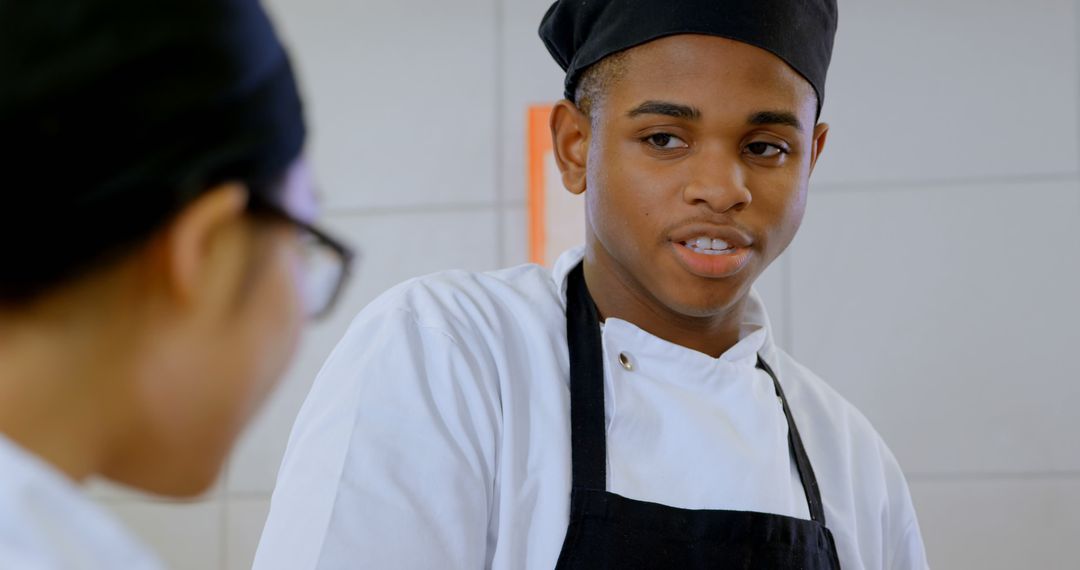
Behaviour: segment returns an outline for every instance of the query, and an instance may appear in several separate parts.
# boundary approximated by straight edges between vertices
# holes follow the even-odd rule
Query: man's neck
[[[655,336],[670,342],[717,358],[739,342],[745,304],[744,298],[723,313],[702,317],[690,316],[679,313],[666,306],[651,294],[633,277],[587,255],[584,264],[585,277],[590,293],[602,318],[617,318],[628,322]]]

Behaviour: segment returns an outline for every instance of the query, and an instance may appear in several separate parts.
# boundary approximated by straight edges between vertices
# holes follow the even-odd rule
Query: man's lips
[[[669,240],[680,264],[691,273],[706,278],[724,278],[738,273],[751,259],[753,240],[747,233],[734,227],[714,224],[693,224],[680,228],[671,234]]]
[[[745,247],[732,247],[722,250],[703,250],[691,247],[679,242],[672,242],[671,246],[679,263],[689,272],[700,277],[712,279],[726,278],[734,275],[744,268],[752,256],[752,249]]]
[[[738,248],[747,248],[753,245],[753,239],[745,232],[732,226],[711,224],[691,224],[680,228],[670,233],[669,240],[675,243],[687,244],[703,238],[714,240],[721,240],[731,247]]]

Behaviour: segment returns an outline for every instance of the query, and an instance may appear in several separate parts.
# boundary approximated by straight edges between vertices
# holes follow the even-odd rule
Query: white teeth
[[[691,239],[684,242],[687,247],[698,253],[713,255],[718,255],[728,253],[731,248],[730,244],[724,240],[705,237],[700,237],[695,239]]]

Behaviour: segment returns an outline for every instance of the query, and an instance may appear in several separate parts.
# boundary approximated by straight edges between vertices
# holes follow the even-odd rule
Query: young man
[[[566,96],[551,117],[556,157],[567,190],[585,195],[587,245],[563,254],[551,272],[533,265],[484,274],[450,272],[410,281],[385,294],[362,312],[324,367],[297,421],[283,465],[256,564],[256,568],[772,568],[919,569],[927,567],[918,525],[901,469],[868,421],[823,382],[776,347],[760,298],[750,290],[756,278],[789,245],[802,219],[810,174],[825,145],[827,126],[817,121],[836,23],[834,2],[799,0],[564,0],[551,7],[540,29],[543,40],[567,73]]]
[[[214,482],[234,439],[279,378],[290,359],[305,318],[328,309],[348,264],[348,252],[311,227],[315,195],[302,155],[305,132],[301,104],[288,60],[257,0],[0,0],[0,172],[4,180],[0,252],[0,568],[15,570],[138,570],[161,567],[156,557],[78,487],[80,482],[99,477],[162,496],[189,497],[203,492]]]

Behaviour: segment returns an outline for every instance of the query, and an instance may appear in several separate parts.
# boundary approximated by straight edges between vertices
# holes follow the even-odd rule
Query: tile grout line
[[[272,498],[273,490],[268,491],[246,491],[234,492],[230,494],[230,498],[241,501],[247,501],[264,500],[268,501]]]
[[[259,500],[269,500],[273,492],[264,492],[252,491],[248,492],[229,493],[228,497],[223,495],[211,498],[190,500],[176,500],[152,497],[145,498],[133,497],[94,497],[94,500],[100,503],[112,505],[139,505],[184,507],[201,505],[224,504],[230,500],[248,501]]]
[[[931,189],[938,189],[942,187],[960,187],[978,185],[1000,185],[1030,183],[1035,184],[1058,182],[1080,181],[1080,172],[1062,172],[1058,173],[991,177],[972,177],[948,179],[927,179],[896,181],[843,182],[811,184],[811,192],[824,193],[870,193],[877,191]],[[367,207],[363,206],[327,206],[324,211],[327,216],[365,216],[458,213],[462,212],[494,210],[498,212],[506,208],[523,207],[527,205],[523,200],[507,200],[501,196],[496,201],[485,201],[432,204],[421,204]],[[502,168],[500,159],[496,168]],[[497,137],[501,144],[501,133]]]
[[[1074,55],[1078,58],[1074,63],[1074,84],[1078,90],[1078,94],[1080,94],[1080,42],[1077,41],[1077,35],[1076,31],[1080,29],[1080,0],[1074,0],[1073,5],[1074,33],[1072,37],[1074,44]],[[1076,130],[1077,140],[1080,141],[1080,113],[1078,113],[1077,123],[1075,126]],[[1080,108],[1080,100],[1075,104]],[[1080,157],[1076,157],[1079,163]]]
[[[785,343],[785,350],[794,357],[795,353],[794,338],[795,337],[793,296],[793,250],[789,247],[788,252],[784,257],[782,270],[783,284],[783,288],[782,292],[784,305],[782,315],[785,322],[785,326],[783,342]]]
[[[917,190],[915,189],[934,190],[944,187],[951,188],[980,185],[1001,185],[1031,183],[1036,184],[1076,181],[1080,180],[1080,171],[1063,171],[1059,172],[993,176],[971,176],[950,178],[873,181],[852,181],[811,183],[810,192],[829,193],[870,193],[876,191]]]
[[[981,472],[977,471],[965,471],[936,473],[922,472],[909,472],[904,475],[909,482],[937,482],[956,483],[977,481],[981,482],[1002,481],[1014,482],[1023,481],[1080,481],[1080,470],[1062,470],[1060,471],[998,472],[992,471]]]
[[[920,472],[916,471],[905,472],[906,479],[910,482],[953,482],[976,481],[1021,481],[1044,480],[1080,480],[1080,469],[1072,470],[1020,471],[1013,472],[995,471]],[[273,491],[230,491],[205,501],[195,501],[187,502],[162,499],[135,497],[108,497],[96,498],[97,501],[114,505],[126,505],[139,504],[161,506],[182,506],[204,502],[215,502],[224,507],[230,499],[244,501],[269,500]],[[223,513],[223,520],[227,520],[227,515]]]
[[[338,207],[328,206],[323,209],[324,217],[343,216],[369,217],[374,216],[385,216],[423,214],[443,214],[497,210],[500,205],[496,202],[463,202],[432,205],[413,205],[366,207]]]
[[[505,18],[503,0],[493,0],[495,13],[494,21],[494,76],[495,80],[494,89],[494,106],[495,111],[493,141],[494,166],[493,170],[496,201],[496,211],[495,230],[497,263],[500,267],[506,265],[507,261],[505,210],[505,189],[503,185],[503,178],[505,171],[502,158],[505,105],[504,79],[503,75],[504,63],[504,45],[502,31]]]
[[[223,570],[228,570],[229,542],[229,537],[230,533],[228,524],[229,520],[228,497],[229,497],[228,482],[226,480],[225,487],[221,495],[218,499],[218,505],[221,510],[220,515],[221,526],[220,533],[219,560],[219,567]],[[232,467],[231,461],[225,470],[225,476],[231,475]]]

